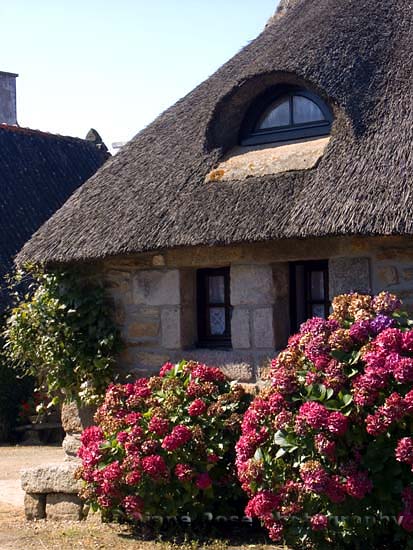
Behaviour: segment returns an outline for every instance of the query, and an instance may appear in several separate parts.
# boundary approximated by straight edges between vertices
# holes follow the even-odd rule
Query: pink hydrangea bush
[[[333,300],[333,312],[328,320],[313,318],[302,325],[299,333],[290,338],[287,349],[272,361],[270,386],[255,399],[244,416],[241,437],[237,444],[236,464],[240,481],[249,498],[246,512],[248,516],[258,518],[267,529],[273,541],[286,541],[290,546],[302,548],[315,543],[318,548],[354,547],[362,541],[367,548],[377,548],[386,537],[403,548],[413,548],[413,441],[413,323],[400,309],[402,303],[393,295],[384,292],[375,297],[357,294],[342,295]]]
[[[219,369],[192,362],[183,361],[177,365],[164,364],[158,376],[138,379],[135,383],[109,386],[104,402],[95,415],[96,426],[84,430],[79,456],[83,460],[79,476],[85,483],[82,495],[95,509],[99,509],[103,516],[130,522],[148,521],[154,516],[166,518],[185,514],[194,519],[205,513],[242,513],[244,509],[234,510],[239,501],[245,502],[235,471],[235,443],[239,437],[242,417],[250,401],[241,386],[229,382]]]

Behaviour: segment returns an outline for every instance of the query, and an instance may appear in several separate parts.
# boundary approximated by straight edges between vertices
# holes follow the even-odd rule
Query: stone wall
[[[285,346],[289,333],[289,261],[327,259],[329,263],[329,279],[330,297],[345,292],[358,291],[365,292],[394,291],[404,299],[408,307],[413,307],[413,247],[408,238],[345,238],[273,242],[229,247],[206,247],[170,250],[163,253],[138,255],[133,257],[106,260],[98,269],[103,275],[114,301],[116,319],[121,329],[126,346],[119,359],[120,367],[140,377],[155,372],[167,360],[177,361],[183,358],[199,360],[222,367],[229,376],[243,382],[254,382],[261,368],[268,364],[268,359]],[[232,350],[197,349],[196,306],[196,270],[200,268],[230,266]]]

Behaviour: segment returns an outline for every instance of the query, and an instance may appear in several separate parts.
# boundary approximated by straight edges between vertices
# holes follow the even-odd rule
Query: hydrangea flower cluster
[[[228,381],[220,369],[184,361],[176,365],[168,363],[163,366],[158,376],[140,379],[133,383],[122,385],[113,385],[108,388],[104,402],[95,415],[96,426],[84,430],[79,456],[83,460],[78,476],[85,481],[82,496],[96,509],[100,509],[103,516],[131,522],[139,522],[153,515],[167,517],[186,514],[194,518],[204,512],[241,512],[233,508],[244,498],[237,481],[234,463],[235,443],[239,436],[242,417],[250,401],[242,387]]]
[[[328,319],[314,318],[302,324],[299,333],[290,338],[286,349],[271,364],[271,384],[252,403],[244,416],[241,436],[236,447],[236,463],[239,479],[250,500],[246,509],[247,515],[260,519],[274,541],[284,541],[293,547],[299,543],[301,548],[305,547],[303,541],[340,548],[361,539],[376,541],[393,531],[397,532],[398,541],[403,541],[413,529],[413,323],[401,309],[401,302],[396,296],[383,292],[376,296],[357,294],[342,295],[333,300],[332,313]],[[380,518],[384,516],[394,518],[392,525]],[[376,523],[374,529],[368,526],[369,518]]]

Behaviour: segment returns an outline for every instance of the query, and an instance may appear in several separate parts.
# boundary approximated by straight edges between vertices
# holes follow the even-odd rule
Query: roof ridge
[[[0,130],[4,130],[28,135],[36,135],[64,140],[72,140],[79,141],[87,143],[94,143],[87,139],[74,136],[63,135],[32,128],[24,127],[17,125],[12,125],[5,123],[0,123]]]

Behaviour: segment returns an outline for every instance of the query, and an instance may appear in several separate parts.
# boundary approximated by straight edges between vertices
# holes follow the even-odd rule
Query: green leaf
[[[275,444],[281,447],[283,447],[288,446],[288,445],[287,441],[283,432],[279,430],[274,434],[274,438],[273,440]]]
[[[254,455],[254,459],[257,460],[262,460],[263,458],[263,453],[261,449],[262,448],[258,448],[255,453]]]

